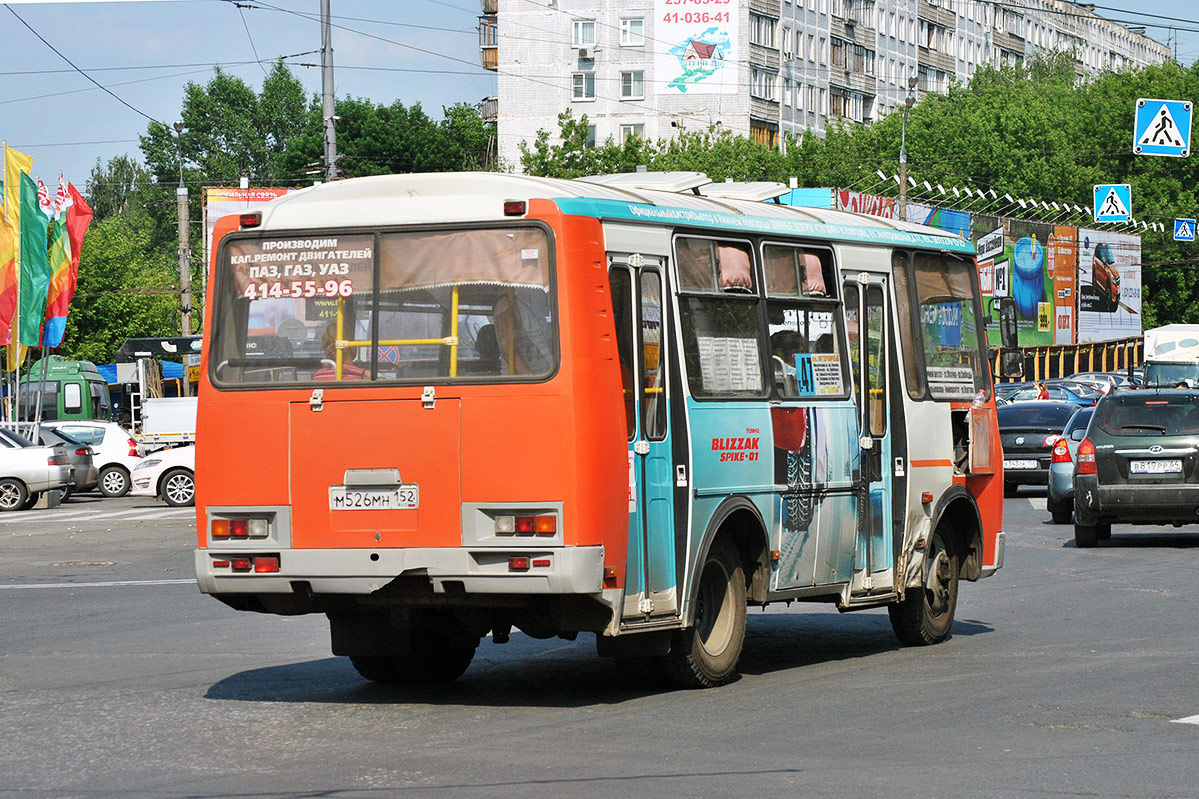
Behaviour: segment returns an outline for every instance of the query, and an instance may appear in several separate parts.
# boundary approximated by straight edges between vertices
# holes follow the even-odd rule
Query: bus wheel
[[[694,626],[675,632],[670,653],[665,656],[664,666],[669,677],[678,685],[691,688],[713,687],[730,679],[734,673],[741,654],[746,627],[746,607],[747,589],[741,560],[729,541],[717,540],[710,550],[700,573],[694,620]]]
[[[23,482],[14,478],[6,478],[0,481],[0,511],[9,511],[22,509],[29,493]]]
[[[409,640],[409,654],[397,656],[350,656],[351,663],[361,676],[371,681],[427,684],[452,682],[464,673],[473,659],[479,639],[463,631],[420,626],[409,629],[407,633]]]
[[[958,592],[959,565],[957,555],[949,546],[940,530],[933,533],[929,549],[925,556],[923,585],[919,588],[909,588],[903,600],[888,607],[892,627],[899,640],[906,645],[927,645],[939,643],[948,637],[953,622]]]

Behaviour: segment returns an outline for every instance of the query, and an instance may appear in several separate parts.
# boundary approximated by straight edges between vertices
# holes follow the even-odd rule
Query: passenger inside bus
[[[553,366],[553,352],[552,331],[550,322],[548,294],[542,290],[518,288],[500,296],[493,306],[493,318],[499,346],[499,356],[506,366],[505,373],[521,375],[546,375]]]
[[[337,353],[337,341],[335,323],[331,322],[326,326],[322,335],[322,348],[326,356],[321,365],[313,375],[311,379],[315,381],[326,381],[340,379],[345,380],[358,380],[367,378],[367,371],[354,363],[352,354],[350,350],[343,351],[340,375],[339,379],[336,365]]]

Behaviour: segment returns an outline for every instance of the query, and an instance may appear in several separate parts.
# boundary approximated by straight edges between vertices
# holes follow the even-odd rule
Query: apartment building
[[[519,169],[519,142],[532,140],[541,129],[557,134],[557,116],[566,109],[588,117],[592,141],[621,140],[633,133],[651,139],[673,137],[681,131],[719,127],[772,146],[784,146],[782,134],[811,130],[822,136],[827,126],[847,122],[869,124],[902,107],[914,77],[917,93],[945,93],[953,80],[966,85],[979,66],[1015,64],[1049,50],[1073,53],[1078,76],[1161,63],[1171,58],[1169,48],[1146,36],[1143,28],[1126,27],[1096,14],[1093,6],[1061,0],[482,0],[479,34],[484,67],[497,72],[497,95],[484,103],[484,116],[497,122],[499,154],[504,164]]]

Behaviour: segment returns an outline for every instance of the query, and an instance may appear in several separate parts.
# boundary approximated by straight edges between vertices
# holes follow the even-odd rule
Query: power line
[[[28,23],[10,6],[4,6],[31,32],[44,44],[90,82],[131,110],[152,122],[159,121],[129,103],[101,84],[80,68],[50,43]]]

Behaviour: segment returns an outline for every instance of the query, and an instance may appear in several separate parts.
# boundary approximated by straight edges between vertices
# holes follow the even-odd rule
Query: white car
[[[195,444],[158,450],[138,462],[133,468],[131,496],[161,497],[169,506],[178,507],[194,505],[195,499]]]
[[[43,426],[57,429],[69,436],[90,445],[94,451],[93,460],[98,473],[98,488],[105,497],[121,497],[130,491],[132,470],[145,453],[129,431],[116,423],[93,420],[44,422]]]

